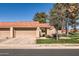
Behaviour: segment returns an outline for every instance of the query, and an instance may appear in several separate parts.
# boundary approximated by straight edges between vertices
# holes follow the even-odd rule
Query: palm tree
[[[33,19],[35,21],[37,21],[41,23],[46,23],[47,18],[47,14],[43,12],[39,12],[41,13],[36,13]]]

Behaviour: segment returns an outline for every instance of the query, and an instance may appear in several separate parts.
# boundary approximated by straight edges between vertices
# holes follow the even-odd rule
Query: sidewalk
[[[22,44],[0,44],[0,49],[79,49],[79,44],[26,44],[28,45]]]

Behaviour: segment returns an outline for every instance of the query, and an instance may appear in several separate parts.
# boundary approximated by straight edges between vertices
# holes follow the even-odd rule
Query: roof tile
[[[41,23],[33,21],[34,22],[0,22],[0,27],[46,27],[47,28],[51,26],[47,23]]]

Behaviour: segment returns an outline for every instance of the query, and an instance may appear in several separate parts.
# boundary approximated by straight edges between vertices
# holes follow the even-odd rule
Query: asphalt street
[[[79,56],[79,49],[0,49],[0,56]]]

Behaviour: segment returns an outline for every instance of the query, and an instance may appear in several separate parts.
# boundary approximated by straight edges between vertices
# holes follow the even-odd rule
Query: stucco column
[[[37,27],[36,32],[36,37],[37,39],[40,38],[40,34],[41,30],[40,27]]]
[[[10,27],[10,37],[13,38],[13,27]]]
[[[47,35],[49,35],[49,29],[47,29]]]

